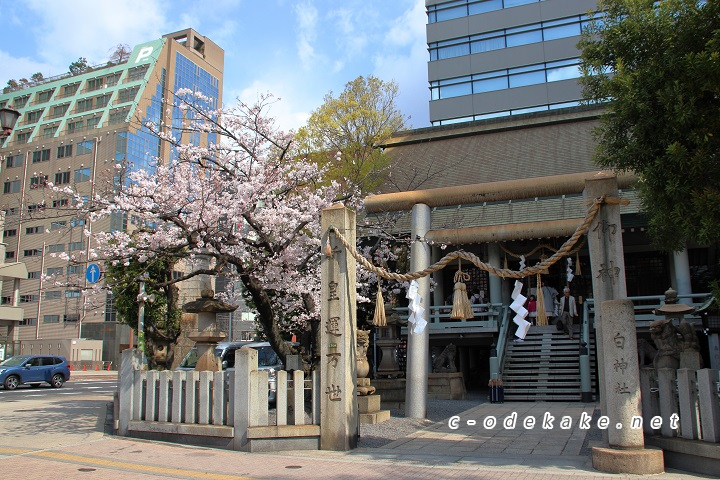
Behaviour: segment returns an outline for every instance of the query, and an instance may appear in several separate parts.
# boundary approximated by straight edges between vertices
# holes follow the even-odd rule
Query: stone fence
[[[665,452],[666,466],[701,473],[717,474],[720,470],[720,380],[719,371],[714,369],[681,369],[642,367],[640,373],[643,425],[646,444],[662,448]]]
[[[119,374],[117,431],[119,435],[247,451],[268,451],[304,449],[318,449],[320,439],[318,384],[316,375],[306,382],[302,371],[277,371],[275,409],[269,409],[269,371],[258,369],[258,351],[251,349],[240,349],[236,351],[235,371],[224,372],[196,371],[147,371],[142,369],[141,357],[137,348],[123,351]]]

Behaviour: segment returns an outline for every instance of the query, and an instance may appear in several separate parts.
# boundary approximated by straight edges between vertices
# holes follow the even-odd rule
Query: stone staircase
[[[575,325],[574,340],[568,339],[566,334],[557,331],[556,326],[531,327],[523,343],[512,342],[512,336],[508,341],[503,372],[504,396],[506,401],[581,401],[581,390],[579,355],[579,326]],[[590,339],[590,362],[592,391],[595,392],[595,341],[593,332]]]

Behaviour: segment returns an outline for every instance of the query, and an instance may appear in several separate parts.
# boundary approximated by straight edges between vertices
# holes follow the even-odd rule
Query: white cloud
[[[98,2],[94,0],[74,0],[69,8],[68,2],[49,2],[41,0],[27,0],[27,7],[38,18],[32,28],[36,37],[37,55],[44,61],[61,69],[58,74],[72,61],[80,57],[86,57],[91,65],[106,61],[113,46],[121,43],[132,45],[162,36],[168,26],[163,12],[167,6],[160,0],[115,0],[111,2]]]
[[[400,86],[400,94],[398,100],[398,105],[402,113],[411,117],[410,124],[414,127],[422,127],[429,126],[429,98],[427,78],[427,65],[428,59],[425,31],[426,14],[423,0],[415,0],[414,4],[401,16],[397,18],[385,37],[385,43],[389,47],[379,52],[374,58],[375,72],[376,77],[386,80],[395,80]]]
[[[318,18],[318,11],[310,2],[296,5],[295,11],[297,18],[297,26],[298,30],[297,37],[297,44],[296,44],[298,55],[304,69],[308,70],[312,69],[320,57],[316,52],[313,44],[317,37],[316,31]]]
[[[257,101],[262,94],[271,93],[274,97],[274,101],[268,110],[268,115],[276,119],[278,127],[285,131],[296,130],[305,125],[312,111],[321,104],[314,101],[311,95],[297,95],[297,90],[293,88],[291,84],[280,82],[267,82],[260,80],[255,80],[252,84],[239,90],[227,91],[225,97],[230,104],[225,106],[232,106],[238,98],[242,101],[251,105]]]
[[[27,58],[18,58],[12,57],[8,52],[0,51],[0,65],[2,65],[3,81],[11,79],[30,78],[30,76],[37,72],[41,72],[46,76],[50,76],[50,71],[52,71],[52,66]],[[3,83],[0,87],[4,87]]]

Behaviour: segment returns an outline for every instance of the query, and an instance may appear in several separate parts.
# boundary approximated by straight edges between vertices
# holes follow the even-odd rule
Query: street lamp
[[[20,116],[20,112],[11,108],[4,107],[0,109],[0,137],[6,137],[10,135],[16,123]]]

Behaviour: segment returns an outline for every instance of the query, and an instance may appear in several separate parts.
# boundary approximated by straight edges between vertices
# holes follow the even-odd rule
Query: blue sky
[[[225,77],[224,104],[231,104],[238,98],[251,102],[260,93],[270,92],[280,99],[271,112],[284,129],[300,128],[312,111],[321,105],[325,94],[331,91],[337,96],[348,82],[360,75],[374,75],[385,81],[395,80],[400,86],[399,108],[410,120],[412,127],[428,127],[427,53],[425,39],[426,16],[423,0],[99,0],[0,0],[0,87],[9,79],[27,78],[39,71],[47,77],[66,72],[70,63],[80,57],[86,57],[90,64],[104,63],[117,44],[135,45],[190,26],[225,49]]]

